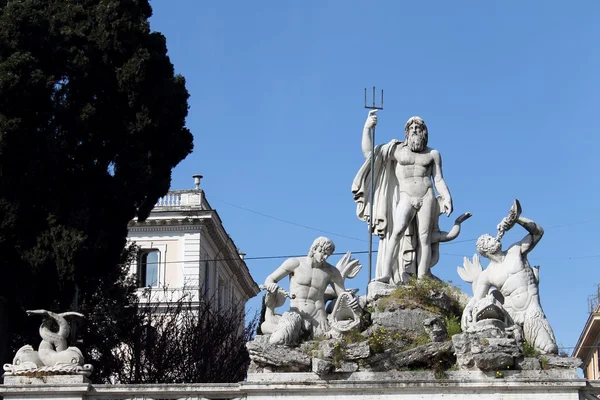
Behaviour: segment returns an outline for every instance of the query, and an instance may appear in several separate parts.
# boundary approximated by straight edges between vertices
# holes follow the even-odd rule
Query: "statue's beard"
[[[424,132],[418,133],[411,134],[407,136],[406,141],[411,151],[416,152],[421,152],[426,148],[427,144],[427,134]]]

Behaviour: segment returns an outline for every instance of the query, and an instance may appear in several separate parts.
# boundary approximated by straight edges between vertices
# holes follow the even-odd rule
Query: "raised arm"
[[[279,286],[278,286],[277,282],[289,275],[299,266],[299,259],[295,258],[288,259],[279,267],[271,274],[266,278],[264,284],[267,288],[268,291],[272,293],[276,292]]]
[[[520,246],[522,254],[526,254],[532,250],[542,238],[544,231],[542,227],[533,221],[524,217],[520,217],[517,219],[517,223],[527,230],[530,233],[524,237],[521,241],[516,244]]]
[[[452,213],[453,209],[452,199],[448,188],[443,177],[441,154],[437,150],[433,149],[431,153],[433,160],[433,173],[432,173],[435,186],[436,189],[443,199],[442,208],[442,212],[449,216]]]
[[[362,148],[363,156],[367,159],[370,155],[373,147],[372,128],[376,127],[377,121],[377,116],[376,114],[377,110],[370,110],[363,129],[362,140]]]

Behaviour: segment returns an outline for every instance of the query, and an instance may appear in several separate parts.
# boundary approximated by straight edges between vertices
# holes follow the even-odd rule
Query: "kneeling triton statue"
[[[354,277],[361,267],[357,260],[351,259],[349,254],[341,260],[337,268],[326,262],[327,258],[334,252],[335,246],[329,238],[319,237],[313,243],[307,256],[289,258],[266,279],[263,287],[268,290],[266,323],[262,325],[263,334],[271,334],[269,342],[273,344],[296,344],[302,334],[311,337],[321,337],[329,335],[330,325],[326,309],[326,301],[331,298],[346,299],[349,295],[352,300],[344,300],[351,309],[359,310],[358,300],[351,293],[346,291],[344,284],[344,277]],[[290,310],[281,316],[274,314],[274,307],[283,304],[283,298],[277,300],[283,294],[290,297]],[[277,283],[286,276],[290,276],[290,293],[282,291]],[[330,294],[327,289],[331,286],[334,293]]]
[[[542,353],[557,353],[558,349],[553,331],[542,309],[539,294],[539,267],[531,267],[526,256],[537,244],[541,239],[544,232],[541,226],[529,219],[520,216],[521,207],[516,199],[508,217],[504,218],[498,226],[498,233],[496,237],[486,234],[481,236],[477,241],[477,251],[484,257],[491,259],[488,266],[484,271],[476,253],[472,261],[465,257],[464,268],[458,267],[458,273],[464,281],[472,283],[473,291],[473,297],[469,302],[464,310],[461,324],[464,332],[473,328],[479,315],[478,302],[486,296],[492,287],[497,288],[503,297],[503,306],[514,323],[522,328],[524,338],[529,344]],[[529,232],[521,241],[510,245],[507,250],[503,251],[500,240],[506,231],[512,228],[515,224],[519,224]]]

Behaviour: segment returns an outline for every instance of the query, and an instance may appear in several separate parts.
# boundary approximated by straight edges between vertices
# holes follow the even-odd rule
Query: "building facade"
[[[141,248],[136,262],[131,267],[131,272],[137,279],[140,290],[148,288],[153,292],[153,297],[162,301],[177,299],[184,290],[196,301],[202,297],[207,297],[220,307],[226,309],[236,305],[244,305],[249,298],[253,297],[259,292],[259,288],[252,278],[243,257],[225,230],[218,214],[209,204],[203,190],[199,188],[201,175],[195,175],[195,189],[172,191],[159,200],[149,217],[143,222],[135,220],[131,221],[128,228],[128,240]]]
[[[572,354],[573,357],[577,357],[581,359],[583,363],[581,367],[584,373],[584,377],[590,380],[600,380],[600,367],[599,365],[600,359],[600,286],[599,285],[597,295],[590,296],[589,300],[590,310],[590,314],[588,318]]]

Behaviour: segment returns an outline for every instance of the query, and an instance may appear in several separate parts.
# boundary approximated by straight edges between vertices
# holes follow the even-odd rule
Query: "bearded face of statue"
[[[423,120],[417,119],[410,119],[405,128],[405,138],[406,142],[410,149],[414,152],[420,152],[424,150],[427,146],[428,140],[428,135],[427,128]]]
[[[484,234],[478,238],[476,243],[477,251],[483,256],[487,258],[491,255],[497,253],[501,250],[501,243],[494,237],[488,234]]]

